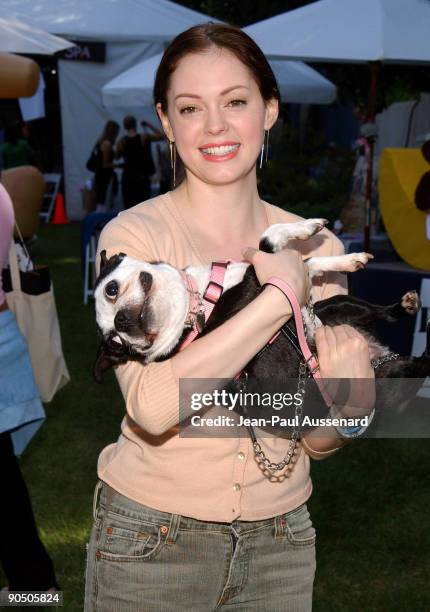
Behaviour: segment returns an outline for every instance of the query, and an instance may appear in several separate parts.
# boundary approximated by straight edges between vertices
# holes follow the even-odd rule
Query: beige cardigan
[[[309,457],[302,449],[297,463],[290,477],[281,483],[270,483],[262,474],[255,461],[249,437],[200,437],[188,438],[179,436],[178,382],[173,373],[170,360],[145,366],[132,361],[115,369],[126,404],[126,414],[122,423],[122,432],[117,442],[106,447],[101,453],[98,464],[99,477],[120,493],[142,504],[160,510],[209,521],[229,522],[236,519],[252,521],[268,518],[294,509],[309,498],[312,488],[309,472]],[[108,256],[121,251],[132,257],[148,261],[165,261],[179,268],[207,263],[201,261],[189,233],[171,196],[164,194],[123,212],[106,226],[100,237],[99,250],[106,249]],[[343,247],[339,240],[326,229],[300,246],[303,252],[322,255],[342,254]],[[312,290],[314,301],[340,293],[346,293],[345,276],[331,272],[314,285]],[[287,441],[277,438],[262,438],[262,446],[272,461],[281,461],[287,449]],[[300,218],[264,202],[270,224],[296,221]],[[318,452],[311,455],[319,458]]]

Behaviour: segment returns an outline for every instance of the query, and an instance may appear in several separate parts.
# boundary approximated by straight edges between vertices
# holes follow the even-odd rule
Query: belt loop
[[[286,522],[284,516],[285,515],[279,515],[274,517],[275,537],[275,539],[281,539],[284,537],[285,533],[285,526]]]
[[[169,545],[174,543],[176,540],[181,520],[181,515],[173,514],[172,513],[169,528],[166,538],[165,542]]]
[[[106,510],[111,506],[113,498],[114,498],[115,494],[115,490],[111,487],[105,483],[102,483],[103,485],[104,490],[106,499]]]
[[[99,495],[102,485],[102,481],[98,480],[97,485],[96,483],[93,499],[93,517],[95,521],[97,518],[97,508],[99,500]]]

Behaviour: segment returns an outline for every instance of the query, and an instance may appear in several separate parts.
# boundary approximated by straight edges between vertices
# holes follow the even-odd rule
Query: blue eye
[[[113,280],[108,283],[107,284],[105,288],[105,293],[107,297],[112,298],[116,297],[118,293],[119,289],[119,284],[115,281]]]

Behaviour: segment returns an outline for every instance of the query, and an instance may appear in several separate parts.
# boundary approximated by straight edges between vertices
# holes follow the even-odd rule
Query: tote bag
[[[35,379],[43,402],[50,402],[57,391],[71,379],[63,356],[60,330],[53,291],[48,269],[44,267],[28,272],[20,272],[17,259],[15,243],[12,241],[9,253],[10,287],[5,286],[7,303],[14,314],[20,329],[27,342]]]

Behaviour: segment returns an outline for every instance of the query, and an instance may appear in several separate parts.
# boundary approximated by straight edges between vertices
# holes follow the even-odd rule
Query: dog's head
[[[96,321],[102,341],[94,371],[96,379],[100,380],[104,370],[117,363],[123,363],[131,358],[139,359],[144,364],[170,353],[181,337],[188,311],[189,299],[188,293],[181,275],[175,268],[163,262],[149,263],[136,260],[121,253],[114,255],[108,259],[105,251],[101,251],[100,273],[95,286]]]

